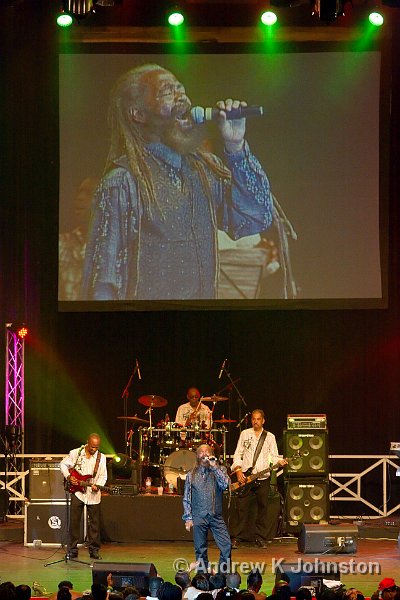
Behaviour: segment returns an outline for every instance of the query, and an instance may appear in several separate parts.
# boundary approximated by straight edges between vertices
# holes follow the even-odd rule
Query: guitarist
[[[72,559],[78,557],[78,544],[80,533],[80,525],[84,506],[87,506],[88,524],[87,530],[90,558],[99,560],[100,538],[100,507],[101,495],[98,486],[104,486],[107,478],[106,457],[99,451],[100,441],[100,435],[93,433],[88,436],[87,444],[73,450],[60,462],[60,468],[66,481],[66,488],[71,491],[70,511],[67,556]]]
[[[254,409],[251,415],[252,428],[246,429],[241,432],[233,459],[232,470],[235,474],[239,483],[245,484],[247,476],[266,470],[272,464],[286,465],[288,461],[279,458],[275,436],[270,432],[264,431],[265,416],[262,409]],[[263,548],[267,547],[267,521],[268,499],[270,481],[269,473],[263,475],[249,486],[244,486],[243,491],[237,498],[237,522],[232,539],[232,549],[237,548],[245,531],[248,527],[247,522],[249,508],[252,496],[256,495],[257,507],[257,513],[255,525],[256,544]]]

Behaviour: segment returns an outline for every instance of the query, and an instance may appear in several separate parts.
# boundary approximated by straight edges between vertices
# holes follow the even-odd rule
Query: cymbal
[[[139,397],[138,402],[145,406],[152,407],[162,407],[166,405],[167,405],[167,400],[161,397],[162,396],[152,395],[146,395]]]
[[[150,422],[151,421],[140,418],[135,415],[136,416],[119,416],[117,417],[118,419],[131,420],[138,423],[142,423],[149,424]]]
[[[228,397],[224,397],[215,395],[207,397],[203,397],[202,396],[201,401],[210,402],[216,402],[228,400]]]
[[[225,417],[220,418],[222,419],[215,419],[214,418],[213,423],[234,423],[237,421],[235,420],[229,419],[225,419]]]

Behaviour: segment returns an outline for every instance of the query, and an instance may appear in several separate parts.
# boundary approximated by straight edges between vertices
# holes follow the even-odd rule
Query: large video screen
[[[59,54],[60,104],[59,306],[63,310],[140,310],[201,308],[322,307],[380,306],[386,293],[382,281],[382,240],[380,236],[380,83],[381,57],[379,51],[295,51],[270,54]]]

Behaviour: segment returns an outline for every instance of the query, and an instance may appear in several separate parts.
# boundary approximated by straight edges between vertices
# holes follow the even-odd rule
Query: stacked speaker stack
[[[64,488],[64,479],[60,470],[60,460],[46,459],[32,459],[30,463],[29,476],[29,501],[25,507],[24,542],[25,546],[56,546],[66,543],[67,531],[67,500]]]
[[[299,534],[303,524],[312,524],[327,523],[329,519],[329,477],[328,454],[328,435],[326,415],[292,415],[287,416],[287,428],[283,433],[283,452],[289,463],[285,469],[285,528],[287,533]]]

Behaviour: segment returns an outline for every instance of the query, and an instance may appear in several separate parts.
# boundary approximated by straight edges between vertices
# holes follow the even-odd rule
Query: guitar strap
[[[85,446],[86,445],[82,445],[80,448],[78,453],[77,456],[76,460],[72,468],[74,471],[79,460],[81,454]]]
[[[263,430],[259,438],[258,443],[256,447],[253,459],[253,463],[251,469],[253,473],[254,468],[261,451],[264,443],[267,436],[267,431]]]
[[[94,470],[92,477],[92,479],[94,479],[97,473],[101,457],[101,454],[98,450],[98,452],[95,465]]]

